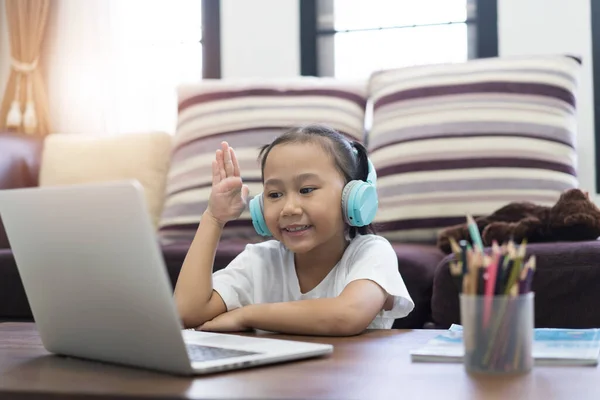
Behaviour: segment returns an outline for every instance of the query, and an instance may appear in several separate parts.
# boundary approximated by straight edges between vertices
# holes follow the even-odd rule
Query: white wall
[[[2,99],[10,71],[10,53],[7,23],[5,9],[5,0],[0,0],[0,99]]]
[[[578,170],[581,187],[595,194],[595,163],[593,99],[592,41],[591,32],[591,0],[498,0],[499,56],[558,53],[569,53],[581,56],[583,61],[578,97]],[[600,196],[596,199],[600,202]]]
[[[288,77],[300,75],[300,46],[299,23],[299,0],[221,0],[221,74],[223,78],[268,77]]]

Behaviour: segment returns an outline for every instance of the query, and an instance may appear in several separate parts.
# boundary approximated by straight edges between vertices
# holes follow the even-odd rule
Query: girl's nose
[[[284,206],[282,210],[282,215],[286,216],[299,214],[301,211],[300,203],[296,197],[297,196],[289,195],[291,196],[287,196]]]

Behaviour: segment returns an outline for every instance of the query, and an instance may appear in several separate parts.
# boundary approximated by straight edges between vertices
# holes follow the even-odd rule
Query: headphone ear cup
[[[347,224],[351,226],[355,226],[352,216],[352,213],[350,209],[349,204],[350,193],[355,185],[359,183],[357,180],[350,181],[344,186],[342,194],[342,212],[344,220]]]
[[[263,209],[263,194],[261,193],[251,199],[249,203],[249,209],[253,225],[257,233],[262,236],[272,236],[267,226],[264,218]]]
[[[342,194],[342,209],[345,221],[351,226],[358,227],[369,225],[374,220],[378,207],[378,199],[376,187],[366,182],[354,180],[347,183],[344,188]]]

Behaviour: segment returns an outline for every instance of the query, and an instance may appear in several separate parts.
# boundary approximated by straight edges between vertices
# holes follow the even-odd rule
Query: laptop
[[[55,354],[148,369],[180,375],[197,375],[332,354],[333,345],[260,337],[251,337],[228,333],[213,333],[184,329],[178,316],[167,271],[147,209],[143,188],[136,180],[100,183],[0,190],[0,212],[40,337],[45,348]]]

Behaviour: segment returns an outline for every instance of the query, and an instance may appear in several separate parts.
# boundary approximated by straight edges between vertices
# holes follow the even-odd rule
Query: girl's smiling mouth
[[[313,226],[309,225],[306,225],[292,224],[294,225],[289,225],[283,228],[282,229],[283,232],[289,235],[297,236],[305,232]]]

